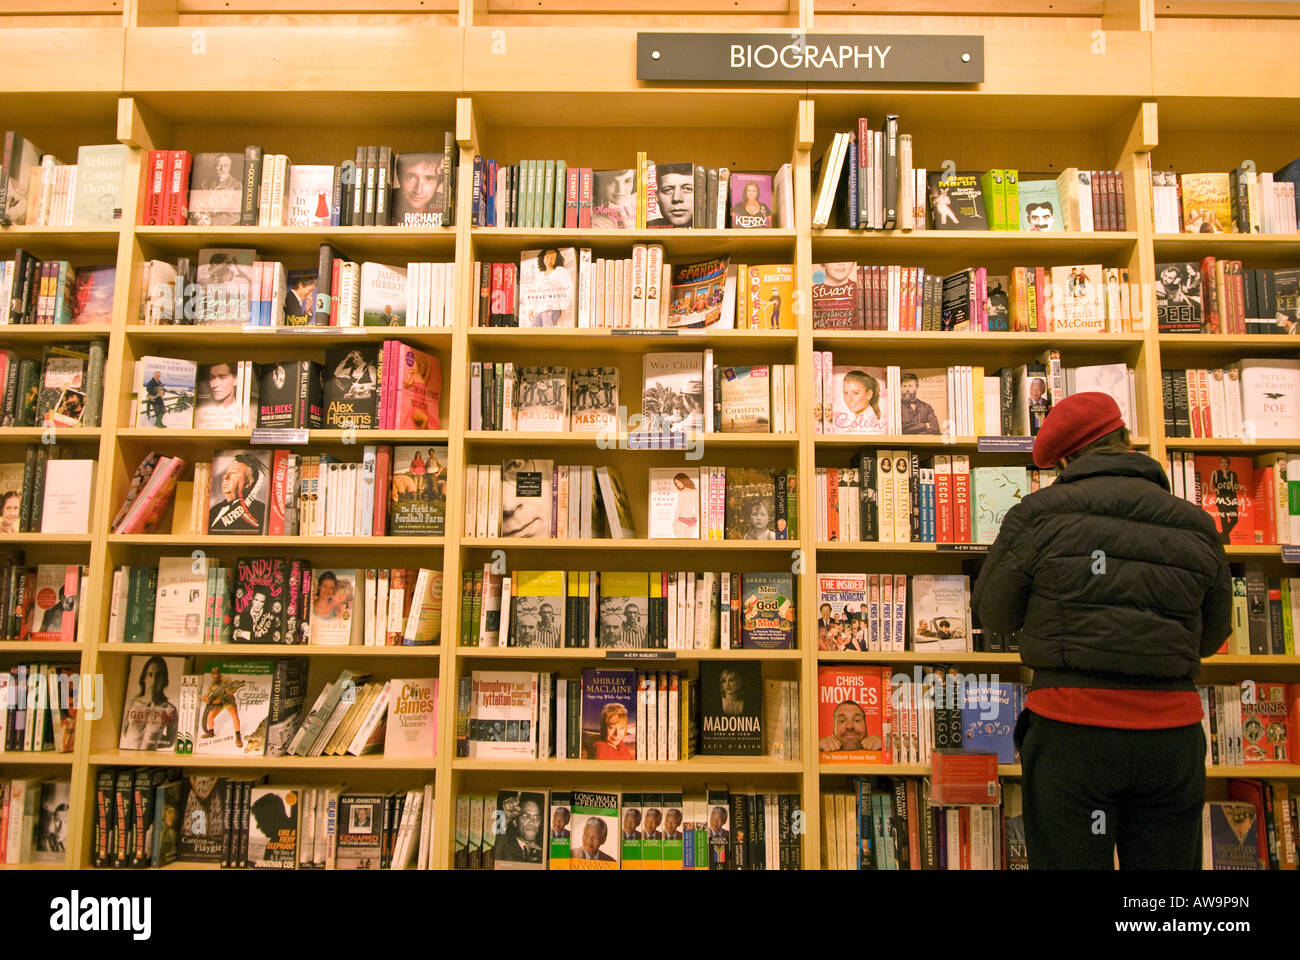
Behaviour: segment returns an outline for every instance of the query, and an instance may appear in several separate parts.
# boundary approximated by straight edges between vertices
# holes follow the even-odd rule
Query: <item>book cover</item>
[[[298,838],[301,809],[301,790],[293,787],[258,785],[252,787],[248,807],[248,862],[253,868],[274,869],[296,869],[298,861]]]
[[[737,229],[770,228],[773,224],[772,199],[772,176],[768,174],[734,172],[730,173],[730,197],[731,227]]]
[[[238,558],[235,569],[235,588],[233,600],[231,643],[290,643],[296,639],[287,635],[287,596],[289,572],[289,561],[282,557]]]
[[[1054,328],[1057,332],[1105,331],[1105,315],[1102,297],[1103,289],[1101,264],[1088,265],[1056,266],[1051,268],[1054,308],[1053,322]]]
[[[212,486],[209,500],[208,533],[223,535],[260,535],[265,533],[269,499],[271,450],[224,450],[215,452],[212,467]]]
[[[1300,360],[1273,358],[1265,360],[1247,359],[1241,361],[1242,422],[1246,438],[1294,438],[1300,434]]]
[[[335,864],[337,870],[354,869],[377,870],[381,869],[384,839],[384,809],[388,798],[382,794],[354,794],[346,793],[339,796],[338,807]]]
[[[904,368],[899,375],[899,397],[901,432],[906,435],[937,435],[954,432],[949,421],[948,368]],[[848,386],[851,392],[858,386],[851,381]]]
[[[882,668],[877,666],[822,665],[818,670],[818,721],[819,755],[821,763],[878,763],[882,761],[884,747],[891,733],[885,722],[884,703],[887,692],[882,682]]]
[[[793,573],[742,573],[741,578],[741,592],[740,605],[741,627],[740,633],[742,649],[793,649],[795,645],[796,609]]]
[[[592,172],[593,185],[592,192],[591,229],[635,229],[637,220],[637,179],[635,169],[619,169],[615,170],[596,170]]]
[[[123,700],[122,722],[119,739],[119,750],[173,751],[177,741],[179,715],[177,701],[181,679],[187,671],[188,658],[138,655],[130,657]]]
[[[771,369],[766,365],[721,368],[721,417],[718,432],[737,433],[771,433],[772,380],[769,374]]]
[[[192,427],[195,413],[197,364],[192,361],[165,357],[145,356],[136,361],[134,392],[137,398],[137,413],[135,427],[140,428],[164,428],[187,429]]]
[[[520,255],[519,306],[519,328],[576,328],[576,305],[578,262],[575,247],[523,250]]]
[[[867,577],[863,574],[818,574],[818,649],[824,651],[841,651],[862,652],[868,649],[866,633],[867,609]]]
[[[726,469],[725,490],[725,540],[776,540],[776,482],[774,473],[767,468],[735,467]]]
[[[236,325],[251,323],[251,303],[260,293],[260,286],[254,265],[257,255],[253,249],[231,248],[200,248],[196,276],[197,289],[196,300],[193,311],[195,323],[203,324]],[[187,320],[191,311],[188,303],[185,310]]]
[[[355,642],[359,643],[358,624],[353,623],[357,613],[356,602],[357,581],[358,573],[357,569],[319,568],[312,571],[312,594],[310,620],[310,643],[320,645],[349,645]]]
[[[519,431],[564,432],[568,427],[568,377],[567,368],[560,366],[516,366],[516,382],[514,403],[515,429]]]
[[[507,538],[546,538],[550,537],[552,501],[551,487],[554,464],[552,460],[528,459],[510,459],[503,464],[502,475],[501,536]]]
[[[1259,826],[1254,805],[1248,802],[1228,801],[1214,801],[1205,803],[1203,818],[1203,868],[1217,870],[1261,870],[1259,858]]]
[[[271,661],[208,661],[203,668],[204,677],[200,687],[200,713],[194,751],[196,755],[259,756],[264,755],[268,714],[272,695],[275,664]]]
[[[384,375],[396,393],[392,407],[392,428],[399,430],[424,430],[442,428],[439,410],[442,392],[441,363],[437,355],[425,352],[400,342],[393,344],[392,368],[384,371]]]
[[[377,343],[337,346],[326,350],[322,371],[322,424],[327,429],[375,429],[379,427],[380,398],[380,364],[382,345]]]
[[[793,264],[748,265],[746,271],[743,319],[737,323],[738,327],[753,329],[795,329],[798,325],[794,310],[795,281]]]
[[[838,262],[816,263],[812,265],[812,323],[814,329],[864,329],[864,320],[859,309],[858,299],[857,264],[851,260]]]
[[[74,348],[47,348],[41,373],[37,405],[37,426],[81,426],[86,411],[88,392],[88,355]]]
[[[111,323],[116,271],[115,266],[100,266],[98,267],[82,267],[77,270],[73,296],[73,324],[107,325]]]
[[[409,227],[433,227],[450,226],[451,217],[447,215],[455,201],[448,183],[448,172],[444,159],[444,152],[420,152],[397,154],[395,179],[391,205],[393,225]]]
[[[564,645],[567,594],[565,572],[558,570],[534,571],[515,570],[513,574],[508,646],[546,648],[558,648]]]
[[[1015,751],[1013,736],[1020,704],[1019,683],[990,683],[962,685],[963,700],[961,708],[962,749],[972,752],[996,753],[1000,764],[1011,764],[1015,762]]]
[[[735,324],[734,312],[724,313],[723,308],[727,290],[730,258],[725,256],[671,266],[667,328],[700,328],[731,329]],[[659,326],[657,318],[647,318],[647,327],[655,328]]]
[[[304,326],[313,325],[315,314],[315,305],[318,280],[318,271],[314,269],[292,270],[287,272],[284,300],[284,326]]]
[[[569,429],[573,432],[599,433],[617,429],[619,400],[619,368],[615,367],[574,368],[570,373]]]
[[[649,586],[650,574],[643,571],[609,571],[600,573],[600,586],[596,646],[605,649],[638,649],[647,647],[648,631],[650,620]]]
[[[889,418],[888,371],[883,367],[834,365],[831,372],[831,400],[830,433],[855,433],[884,434],[888,432]]]
[[[981,174],[977,172],[954,172],[947,179],[942,172],[928,172],[927,177],[932,229],[984,230],[988,229],[984,200],[980,184]]]
[[[654,183],[647,183],[647,213],[646,228],[688,228],[693,225],[694,203],[694,165],[689,162],[651,164]]]
[[[470,710],[470,757],[482,759],[535,759],[538,735],[536,720],[538,701],[538,674],[530,672],[473,671],[471,681],[472,696]]]
[[[244,153],[240,151],[227,153],[197,153],[193,156],[189,191],[188,224],[192,226],[233,226],[239,224],[242,210],[243,191],[242,187],[246,163]]]
[[[151,638],[154,643],[201,643],[207,586],[207,579],[210,561],[204,556],[192,557],[160,557],[157,566],[157,583]]]
[[[23,502],[23,483],[26,466],[22,461],[13,463],[0,463],[0,533],[20,533]]]
[[[289,166],[286,223],[288,227],[326,227],[331,226],[334,167],[330,165],[293,164]]]
[[[407,311],[407,267],[392,267],[381,263],[365,262],[360,267],[360,317],[362,326],[405,326]]]
[[[569,870],[618,870],[620,865],[621,841],[618,818],[620,796],[616,793],[602,793],[576,789],[572,794],[570,829],[571,835]]]
[[[762,665],[755,661],[717,662],[705,660],[700,662],[700,754],[716,756],[763,756],[763,702]]]
[[[1182,174],[1180,178],[1184,226],[1183,233],[1208,233],[1237,232],[1231,213],[1230,173],[1220,173]]]
[[[231,430],[247,426],[249,422],[247,404],[241,404],[241,397],[247,397],[249,384],[241,383],[242,378],[253,376],[249,366],[235,362],[217,362],[198,366],[196,373],[195,386],[194,429]]]
[[[433,444],[416,446],[397,446],[393,448],[392,471],[389,493],[389,536],[443,536],[446,529],[447,444]]]
[[[544,831],[549,798],[547,789],[504,789],[497,792],[493,822],[498,834],[494,848],[494,870],[542,870],[546,869],[547,839]]]
[[[275,429],[312,429],[321,427],[322,398],[320,365],[314,361],[285,361],[258,365],[259,393],[257,407],[257,427]]]
[[[1056,179],[1020,180],[1018,188],[1019,230],[1030,232],[1059,232],[1065,229],[1064,220],[1061,214],[1061,201]]]
[[[642,410],[645,426],[649,433],[696,432],[702,431],[704,398],[703,379],[703,356],[699,353],[647,353],[643,361],[643,387]]]
[[[635,761],[637,756],[639,723],[637,712],[636,672],[629,670],[593,669],[583,669],[582,675],[580,731],[581,759]]]
[[[1288,745],[1290,740],[1289,719],[1285,684],[1254,681],[1254,697],[1242,697],[1242,745],[1244,762],[1263,764],[1288,762]]]
[[[227,802],[227,778],[212,776],[191,776],[185,780],[183,791],[184,799],[179,835],[178,860],[185,862],[219,863],[222,858],[223,847],[226,836]]]
[[[75,191],[71,222],[75,225],[111,225],[120,222],[122,217],[121,195],[129,148],[124,144],[104,145],[79,147],[77,154]]]
[[[972,542],[992,544],[995,540],[1006,512],[1029,492],[1028,470],[1024,467],[1014,466],[986,466],[973,468],[972,475],[973,523]]]
[[[963,575],[918,575],[912,577],[910,596],[912,649],[927,652],[965,652],[969,646],[969,579]]]
[[[649,472],[649,539],[700,539],[699,515],[700,481],[699,468],[651,468]]]
[[[1194,460],[1197,499],[1201,506],[1213,519],[1223,545],[1249,545],[1255,543],[1255,491],[1253,462],[1249,456],[1195,455]]]
[[[438,696],[438,678],[394,679],[390,681],[392,693],[389,700],[383,753],[385,757],[406,758],[432,758],[436,757]]]

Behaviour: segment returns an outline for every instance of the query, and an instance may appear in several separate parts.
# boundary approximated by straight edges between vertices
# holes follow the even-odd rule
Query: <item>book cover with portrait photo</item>
[[[638,726],[636,673],[630,670],[585,669],[582,674],[582,705],[580,723],[581,759],[636,761]]]
[[[818,669],[818,724],[819,754],[821,763],[891,763],[892,753],[888,748],[889,725],[886,721],[886,680],[890,667],[827,665]]]
[[[703,660],[700,665],[700,754],[716,756],[763,756],[762,713],[763,692],[761,663],[754,661],[720,662]]]

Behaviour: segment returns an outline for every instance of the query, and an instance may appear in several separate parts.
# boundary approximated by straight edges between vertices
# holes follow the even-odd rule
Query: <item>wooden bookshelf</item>
[[[911,1],[881,9],[848,0],[728,0],[659,4],[505,0],[352,5],[306,0],[269,12],[255,0],[76,0],[52,10],[34,0],[17,0],[0,11],[2,121],[66,160],[83,144],[122,142],[131,147],[121,227],[0,228],[0,257],[16,250],[119,268],[110,326],[0,327],[0,346],[29,353],[48,343],[101,337],[109,343],[102,428],[58,431],[56,440],[98,457],[90,535],[2,534],[0,542],[34,558],[88,563],[91,573],[85,634],[78,644],[0,644],[0,661],[67,654],[88,675],[104,675],[108,701],[102,717],[83,716],[73,754],[0,754],[0,771],[67,771],[74,791],[66,865],[89,866],[94,771],[103,766],[175,763],[188,769],[268,770],[274,779],[345,772],[349,783],[390,787],[436,782],[434,865],[451,866],[454,797],[519,782],[568,786],[749,780],[802,795],[805,868],[818,868],[822,777],[926,774],[926,767],[818,763],[815,684],[820,663],[872,663],[905,668],[934,659],[914,652],[834,655],[816,650],[817,571],[957,572],[981,547],[817,542],[810,480],[817,465],[841,464],[861,445],[975,451],[977,438],[827,437],[812,431],[812,351],[822,349],[883,363],[1022,363],[1055,346],[1066,363],[1124,361],[1138,370],[1139,446],[1161,461],[1168,450],[1262,452],[1300,449],[1300,441],[1167,440],[1161,428],[1160,367],[1297,354],[1295,338],[1160,335],[1152,322],[1131,333],[1099,335],[879,333],[812,330],[805,311],[798,330],[689,332],[630,336],[603,331],[470,328],[475,299],[471,264],[562,241],[617,253],[637,242],[663,243],[668,259],[728,253],[742,262],[794,262],[800,291],[811,287],[811,264],[831,259],[926,266],[1100,263],[1125,268],[1150,291],[1157,262],[1227,255],[1257,267],[1300,265],[1300,236],[1155,235],[1150,217],[1150,169],[1229,170],[1247,157],[1269,171],[1295,157],[1300,113],[1291,75],[1300,13],[1290,5],[1134,0]],[[606,662],[603,651],[459,648],[459,578],[499,551],[515,566],[674,568],[799,569],[797,651],[664,651],[649,662],[694,671],[701,659],[760,660],[766,676],[801,680],[801,763],[697,757],[680,763],[496,762],[454,758],[456,683],[473,668],[567,668]],[[142,355],[268,359],[320,355],[336,344],[395,338],[437,353],[444,369],[440,431],[311,431],[303,451],[408,441],[447,443],[450,476],[445,537],[332,538],[108,534],[109,523],[139,457],[154,448],[202,461],[215,449],[249,444],[252,431],[150,431],[127,426],[132,362]],[[603,449],[596,436],[469,431],[467,363],[538,355],[620,366],[628,409],[636,409],[634,372],[645,352],[712,348],[728,362],[795,363],[799,428],[791,434],[702,436],[703,463],[782,465],[799,471],[799,539],[786,541],[520,540],[464,536],[462,470],[530,446],[561,462],[620,463],[639,522],[645,520],[645,468],[681,462],[681,450]],[[127,656],[148,652],[203,657],[305,656],[312,662],[309,695],[354,659],[382,677],[437,673],[441,692],[437,759],[166,757],[116,750]],[[431,647],[296,647],[106,644],[113,568],[198,551],[223,558],[275,553],[377,566],[416,563],[444,572],[441,642]],[[150,148],[225,149],[252,142],[301,162],[338,162],[359,142],[429,150],[451,129],[460,150],[456,226],[450,229],[137,227],[141,160]],[[811,230],[812,167],[836,129],[894,112],[914,139],[917,166],[1052,171],[1071,165],[1123,172],[1128,232],[1088,234]],[[312,267],[318,244],[330,241],[356,260],[457,262],[454,328],[274,328],[150,326],[139,323],[139,263],[151,257],[191,255],[201,246],[247,246],[293,267]],[[592,231],[473,228],[470,213],[473,158],[565,157],[598,168],[628,167],[637,149],[712,166],[762,170],[793,164],[796,226],[784,230]],[[985,82],[955,89],[645,84],[635,79],[637,29],[872,32],[984,35]],[[1300,658],[1216,656],[1205,663],[1214,680],[1295,678]],[[943,654],[941,660],[1021,676],[1016,654]],[[1266,776],[1300,780],[1300,764],[1210,769],[1209,777]],[[1229,547],[1230,561],[1256,560],[1283,574],[1280,547]],[[0,427],[0,446],[41,442],[43,430]],[[1232,41],[1250,42],[1249,58],[1222,57]]]

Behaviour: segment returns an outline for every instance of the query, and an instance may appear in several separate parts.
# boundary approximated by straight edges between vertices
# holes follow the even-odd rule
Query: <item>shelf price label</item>
[[[997,436],[978,436],[977,441],[977,450],[982,453],[1032,453],[1035,437],[1029,436],[1022,437],[1018,436],[1009,437]]]
[[[303,445],[309,443],[310,433],[308,429],[274,428],[257,428],[252,431],[250,441],[253,444],[286,445]]]

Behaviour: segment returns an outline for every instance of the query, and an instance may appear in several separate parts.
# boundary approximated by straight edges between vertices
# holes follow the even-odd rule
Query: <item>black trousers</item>
[[[1025,834],[1030,869],[1113,869],[1116,846],[1122,869],[1200,870],[1201,866],[1201,827],[1205,788],[1205,741],[1201,724],[1161,730],[1132,730],[1062,723],[1024,710],[1018,720],[1014,738],[1022,759]]]

